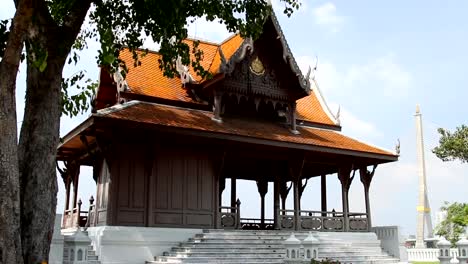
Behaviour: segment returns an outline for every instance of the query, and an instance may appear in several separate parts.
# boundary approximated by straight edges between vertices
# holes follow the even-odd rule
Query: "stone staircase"
[[[173,247],[171,251],[166,253],[162,256],[155,257],[155,261],[147,261],[146,263],[162,264],[175,263],[221,263],[225,264],[234,263],[252,264],[263,263],[285,263],[286,250],[282,242],[288,238],[291,233],[290,231],[262,231],[226,230],[204,230],[203,233],[196,235],[188,241],[180,243],[178,247]],[[358,233],[318,232],[313,235],[320,240],[319,253],[319,258],[327,258],[340,261],[343,264],[374,264],[399,263],[398,259],[390,257],[380,246],[380,242],[374,233]],[[308,232],[295,232],[297,238],[302,240],[307,236]]]
[[[89,245],[87,251],[87,263],[90,264],[101,264],[101,263],[92,245]]]

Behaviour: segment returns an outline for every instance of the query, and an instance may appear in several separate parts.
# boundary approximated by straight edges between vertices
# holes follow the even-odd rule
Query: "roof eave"
[[[380,163],[384,163],[396,161],[398,160],[398,155],[388,154],[389,155],[377,153],[343,149],[296,143],[288,142],[252,137],[250,137],[219,132],[213,132],[194,129],[176,127],[172,127],[156,124],[148,124],[152,127],[161,131],[193,136],[199,136],[207,138],[212,138],[247,143],[278,147],[290,148],[302,150],[335,154],[380,160]],[[121,121],[121,119],[101,115],[95,117],[100,120],[114,120]],[[140,122],[129,120],[125,120],[122,122],[127,122],[137,124],[142,124]]]

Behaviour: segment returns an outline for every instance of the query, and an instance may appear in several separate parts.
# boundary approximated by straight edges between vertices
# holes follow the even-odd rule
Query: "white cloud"
[[[314,19],[316,24],[319,25],[324,26],[328,28],[333,32],[338,32],[343,24],[345,20],[345,18],[344,17],[337,14],[337,10],[335,5],[331,2],[327,2],[313,9]]]
[[[359,87],[359,85],[366,84],[373,82],[380,85],[380,87],[375,87],[382,90],[385,96],[403,96],[407,95],[408,91],[411,86],[412,80],[411,74],[403,69],[396,61],[396,56],[392,54],[388,54],[364,64],[358,64],[351,66],[344,77],[344,81],[347,86]]]
[[[344,81],[343,74],[339,73],[333,64],[329,62],[318,63],[317,70],[315,74],[315,78],[319,83],[321,91],[333,115],[336,115],[339,107],[340,107],[340,120],[345,134],[359,139],[374,138],[383,136],[383,133],[376,128],[373,124],[360,119],[344,106],[341,106],[336,102],[327,100],[327,93],[333,93],[333,90],[342,90]],[[306,56],[302,56],[297,58],[298,65],[303,73],[307,72],[309,66],[314,67],[317,59]]]
[[[371,90],[378,90],[380,94],[390,97],[402,97],[407,96],[413,84],[413,76],[397,61],[397,57],[392,52],[387,54],[377,57],[368,61],[356,63],[343,70],[338,69],[332,62],[325,60],[318,59],[318,64],[315,76],[321,90],[327,95],[334,97],[352,91],[356,92],[357,89],[364,89],[367,87]],[[316,59],[309,56],[298,56],[297,61],[303,73],[307,72],[309,66],[314,67]]]

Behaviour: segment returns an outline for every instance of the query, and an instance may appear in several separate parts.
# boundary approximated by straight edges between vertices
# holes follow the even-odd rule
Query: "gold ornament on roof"
[[[262,62],[260,60],[257,55],[257,57],[251,62],[250,68],[251,72],[257,75],[263,75],[265,73],[265,69]]]

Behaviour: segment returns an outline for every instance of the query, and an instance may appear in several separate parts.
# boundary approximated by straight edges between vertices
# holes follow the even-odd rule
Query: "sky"
[[[437,128],[442,127],[450,129],[467,122],[468,72],[466,65],[468,58],[468,34],[467,1],[402,1],[339,0],[333,1],[303,0],[301,9],[288,18],[282,14],[283,4],[278,1],[272,2],[287,40],[296,59],[304,72],[318,60],[316,78],[325,99],[334,114],[340,106],[342,130],[344,134],[386,149],[394,150],[398,138],[401,143],[400,161],[378,166],[371,186],[370,197],[373,226],[396,225],[402,227],[403,234],[414,234],[416,225],[416,211],[418,192],[418,180],[416,154],[415,108],[418,103],[422,111],[425,146],[427,186],[433,217],[444,201],[468,202],[468,164],[439,161],[431,151],[438,143]],[[222,25],[199,20],[188,26],[191,36],[219,42],[231,35]],[[98,80],[98,70],[95,57],[99,47],[98,43],[90,42],[89,49],[81,53],[81,59],[78,65],[68,65],[64,71],[64,77],[68,77],[79,70],[86,69],[89,77]],[[255,183],[241,182],[238,186],[238,196],[242,202],[244,217],[259,217],[259,200]],[[320,179],[311,179],[302,199],[302,209],[320,210]],[[363,187],[357,177],[350,189],[350,211],[365,212]],[[83,199],[85,209],[90,195],[96,195],[90,168],[82,168],[79,196]],[[328,180],[328,206],[339,211],[341,207],[340,185],[336,175],[329,175]],[[19,127],[23,116],[25,83],[25,68],[22,64],[17,83],[17,108]],[[89,112],[74,118],[63,117],[61,123],[61,135],[65,134],[88,117]],[[1,0],[0,19],[11,18],[14,12],[13,1]],[[64,196],[63,183],[60,179],[57,212],[63,212]],[[273,201],[271,184],[266,199],[267,217],[271,217]],[[223,197],[226,206],[230,197],[228,181]],[[158,46],[148,40],[144,46],[154,49]],[[291,196],[287,206],[292,208]]]

